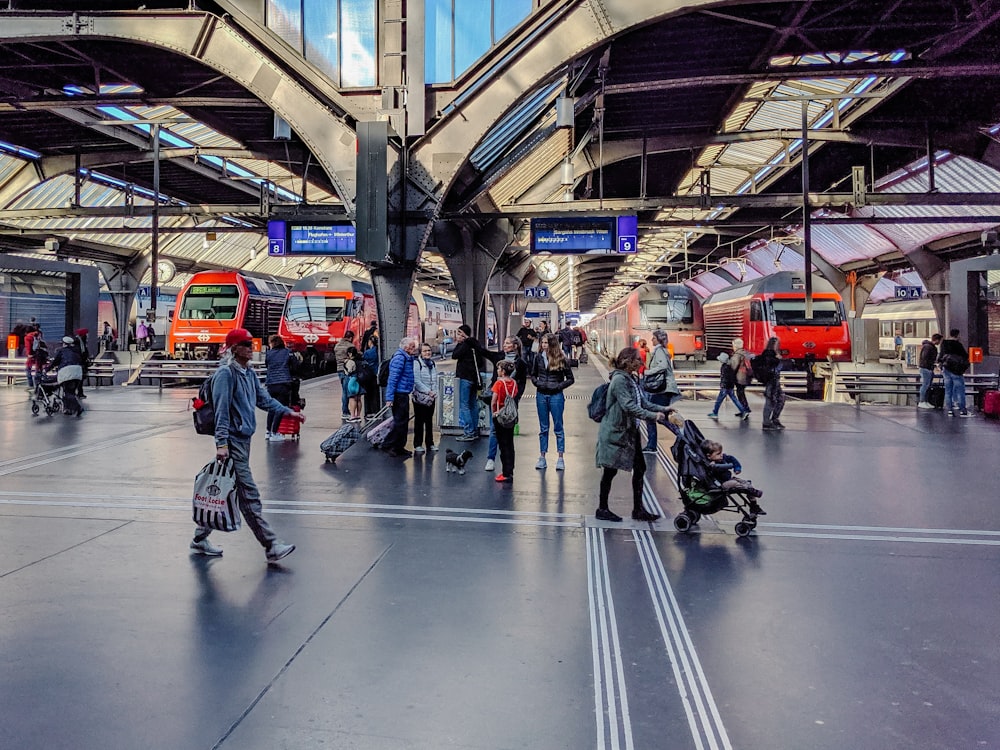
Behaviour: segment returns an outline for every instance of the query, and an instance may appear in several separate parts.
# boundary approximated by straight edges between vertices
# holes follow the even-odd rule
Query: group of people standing
[[[88,329],[77,329],[74,334],[62,337],[60,347],[51,354],[40,325],[36,324],[31,325],[24,338],[24,350],[27,355],[25,369],[28,391],[33,391],[42,382],[52,382],[45,380],[47,373],[56,372],[55,381],[63,390],[63,401],[66,413],[80,417],[84,412],[81,400],[86,398],[83,389],[83,382],[90,364],[90,359],[87,343]]]
[[[918,402],[918,409],[932,409],[936,407],[930,401],[930,391],[935,375],[935,370],[939,369],[943,380],[944,390],[943,406],[948,416],[972,417],[967,407],[964,373],[968,370],[970,362],[968,352],[959,339],[961,333],[959,329],[950,329],[948,338],[943,338],[941,334],[936,333],[922,343],[918,364],[921,380]]]

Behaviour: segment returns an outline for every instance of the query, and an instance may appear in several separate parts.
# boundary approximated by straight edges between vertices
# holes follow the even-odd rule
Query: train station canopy
[[[237,266],[290,279],[330,266],[356,274],[364,270],[348,259],[276,260],[265,253],[264,223],[277,210],[351,216],[357,122],[398,118],[401,107],[420,101],[421,120],[406,141],[414,168],[421,168],[425,217],[455,222],[473,231],[500,218],[511,222],[514,238],[497,267],[523,270],[525,283],[535,283],[525,240],[530,217],[595,213],[636,214],[640,225],[637,254],[556,257],[564,272],[550,287],[564,308],[586,310],[609,304],[643,281],[688,281],[700,292],[776,265],[793,269],[804,209],[813,217],[812,248],[834,268],[895,275],[910,272],[907,256],[915,247],[955,257],[983,252],[981,229],[1000,224],[994,193],[1000,87],[1000,2],[990,0],[780,0],[738,3],[605,0],[595,7],[565,0],[470,0],[426,3],[422,98],[392,78],[395,5],[362,0],[274,2],[158,0],[151,2],[20,0],[0,15],[0,252],[47,252],[88,261],[132,262],[150,253],[151,209],[156,194],[162,254],[183,275],[200,269]],[[419,257],[417,282],[439,290],[453,283],[444,258],[427,241]],[[902,205],[887,195],[925,196]],[[803,157],[808,160],[808,189],[803,193]]]

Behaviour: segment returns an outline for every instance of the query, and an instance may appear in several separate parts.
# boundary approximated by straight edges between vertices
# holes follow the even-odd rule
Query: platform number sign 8
[[[268,248],[268,256],[285,256],[285,243],[284,239],[274,238],[270,238]]]

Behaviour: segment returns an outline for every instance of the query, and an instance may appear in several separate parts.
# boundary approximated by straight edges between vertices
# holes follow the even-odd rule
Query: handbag
[[[494,421],[502,427],[512,427],[518,422],[518,413],[517,404],[511,393],[507,391],[504,404],[494,417]]]
[[[642,380],[642,388],[649,393],[658,394],[664,392],[667,387],[667,372],[665,369],[651,373],[647,373]]]
[[[429,406],[434,405],[436,400],[435,395],[432,391],[426,391],[422,392],[414,391],[412,394],[412,398],[415,403],[420,405]]]
[[[227,532],[239,530],[242,523],[238,508],[235,467],[231,458],[224,461],[214,461],[205,465],[195,478],[193,496],[193,522],[200,527]]]

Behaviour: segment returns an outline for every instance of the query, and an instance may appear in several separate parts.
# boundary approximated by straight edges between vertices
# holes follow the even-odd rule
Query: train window
[[[880,332],[879,334],[881,338],[891,338],[894,336],[893,325],[893,321],[884,320],[879,321],[880,328]]]
[[[338,322],[344,319],[347,300],[343,298],[338,298],[315,296],[293,296],[288,299],[285,316],[288,321],[299,322],[323,322],[327,323]]]
[[[914,338],[918,335],[916,331],[916,321],[908,320],[903,322],[903,334],[904,338]]]
[[[750,321],[763,321],[763,316],[762,305],[759,300],[752,300],[750,308]]]
[[[771,304],[775,325],[796,326],[823,326],[840,325],[842,321],[839,306],[836,300],[826,299],[813,299],[813,316],[811,320],[805,318],[805,299],[772,299]]]
[[[239,292],[235,284],[192,285],[184,295],[179,318],[184,319],[207,319],[230,320],[235,319],[239,300]]]
[[[648,324],[665,323],[676,324],[680,323],[689,324],[694,322],[692,301],[688,299],[669,299],[663,300],[642,302],[640,306],[643,322]]]

